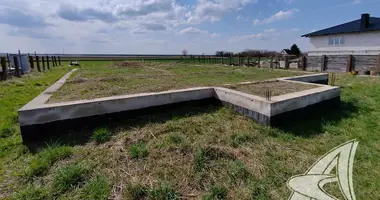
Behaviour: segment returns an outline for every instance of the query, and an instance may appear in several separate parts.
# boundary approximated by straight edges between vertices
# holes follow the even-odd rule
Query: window
[[[345,40],[343,36],[330,36],[328,39],[328,45],[343,45],[345,44]]]

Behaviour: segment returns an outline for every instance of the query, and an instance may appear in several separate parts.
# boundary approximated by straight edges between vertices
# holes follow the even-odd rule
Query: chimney
[[[370,14],[365,13],[367,14],[362,14],[361,17],[361,23],[360,28],[363,30],[368,28],[369,27],[370,15]]]

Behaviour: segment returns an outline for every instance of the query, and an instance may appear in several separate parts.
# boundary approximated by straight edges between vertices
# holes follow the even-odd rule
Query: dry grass
[[[269,82],[262,82],[250,84],[244,84],[240,85],[230,86],[228,88],[247,93],[260,96],[265,97],[265,92],[269,90],[272,92],[272,96],[277,96],[285,94],[307,90],[312,89],[318,87],[318,86],[307,84],[303,84],[284,81],[271,81]]]
[[[49,101],[50,103],[84,99],[92,99],[102,97],[149,92],[156,92],[174,89],[180,89],[203,86],[218,86],[223,84],[250,81],[265,80],[271,78],[300,75],[301,72],[272,70],[268,69],[223,67],[219,65],[200,65],[196,66],[189,64],[168,63],[162,64],[139,62],[124,62],[117,64],[113,63],[103,62],[91,64],[93,63],[84,64],[69,80],[61,89],[57,91]],[[128,67],[113,67],[116,65],[125,65]]]

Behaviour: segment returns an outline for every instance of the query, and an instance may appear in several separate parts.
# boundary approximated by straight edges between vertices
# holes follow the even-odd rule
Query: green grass
[[[89,181],[84,190],[84,194],[83,197],[84,199],[103,200],[107,200],[109,196],[111,191],[111,187],[105,177],[100,175],[97,175],[97,176]]]
[[[146,142],[142,141],[139,141],[129,147],[129,152],[131,157],[135,159],[143,158],[148,156],[149,154],[149,153]]]
[[[35,158],[33,158],[30,164],[25,173],[25,176],[31,178],[34,176],[42,175],[42,174],[46,173],[53,164],[58,161],[70,157],[73,153],[72,147],[55,145],[53,146],[49,146],[37,154]]]
[[[191,64],[171,62],[167,63],[141,62],[129,62],[129,64],[122,65],[117,62],[88,62],[75,73],[64,86],[54,93],[49,102],[58,102],[85,99],[91,99],[110,96],[148,92],[156,92],[174,89],[179,89],[203,86],[219,86],[223,84],[234,83],[246,81],[257,81],[280,77],[298,75],[303,74],[300,72],[280,70],[262,69],[250,67],[241,68],[235,67],[227,67],[215,64]]]
[[[59,169],[55,172],[52,183],[53,188],[55,193],[61,193],[66,191],[82,182],[84,182],[89,171],[86,167],[81,165],[82,164],[72,164],[70,165]]]
[[[103,143],[110,140],[111,138],[111,134],[109,130],[107,129],[109,128],[102,127],[104,128],[99,128],[94,131],[92,137],[93,140],[98,143],[98,144]]]
[[[0,106],[2,134],[0,138],[0,199],[80,199],[98,196],[108,193],[110,198],[141,199],[200,199],[208,197],[212,199],[287,199],[291,192],[286,185],[287,180],[292,176],[305,173],[317,159],[336,146],[352,139],[357,139],[359,144],[355,157],[353,172],[355,193],[358,199],[380,200],[380,168],[380,134],[380,79],[341,75],[337,77],[336,84],[342,86],[341,105],[316,110],[307,117],[276,128],[264,127],[245,117],[239,115],[231,109],[218,105],[188,105],[172,110],[138,117],[118,122],[108,122],[99,126],[107,126],[113,132],[112,139],[105,145],[94,145],[91,139],[94,130],[85,129],[68,133],[69,142],[75,141],[71,156],[55,156],[56,147],[40,145],[40,152],[29,151],[22,143],[17,121],[17,110],[67,71],[57,68],[47,72],[0,83],[0,100],[5,106]],[[36,160],[50,160],[40,175],[21,176]],[[170,70],[182,75],[194,73],[200,68],[178,68],[174,65]],[[339,197],[339,186],[329,186],[326,190]],[[148,155],[143,159],[133,158],[130,150],[133,145],[134,156]],[[85,71],[95,76],[101,68],[93,67],[93,72]],[[104,179],[98,177],[92,172],[102,172]],[[217,74],[218,69],[209,68],[211,74]],[[67,146],[66,141],[61,137],[61,147]],[[79,142],[77,136],[82,135],[88,137]],[[128,69],[133,74],[141,69]],[[87,167],[77,165],[71,163],[85,163]],[[108,192],[97,188],[108,188],[113,188]],[[108,68],[104,73],[114,74]],[[86,69],[86,62],[81,66]],[[171,186],[166,188],[162,183]]]
[[[37,200],[46,199],[48,196],[48,191],[40,186],[28,185],[20,191],[14,194],[13,199],[16,200]]]
[[[227,198],[228,192],[227,188],[223,187],[215,186],[211,188],[211,190],[208,195],[205,196],[201,199],[206,200],[223,200]]]

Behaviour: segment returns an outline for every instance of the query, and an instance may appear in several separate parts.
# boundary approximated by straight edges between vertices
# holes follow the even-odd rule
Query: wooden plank
[[[285,69],[289,69],[290,64],[289,59],[289,57],[287,56],[285,56]]]
[[[1,57],[1,68],[2,66],[1,80],[5,81],[6,79],[7,81],[8,72],[7,68],[6,57]]]
[[[261,68],[261,56],[259,56],[258,59],[258,68]]]
[[[274,60],[274,58],[275,57],[271,56],[270,61],[270,68],[273,69],[273,66],[274,62],[273,64]]]
[[[59,55],[58,58],[59,65],[61,65],[61,59]]]
[[[16,75],[17,77],[21,77],[20,66],[19,67],[18,57],[17,56],[13,56],[14,64]]]
[[[38,71],[41,72],[41,69],[39,60],[39,56],[36,56],[36,60],[37,66]]]

